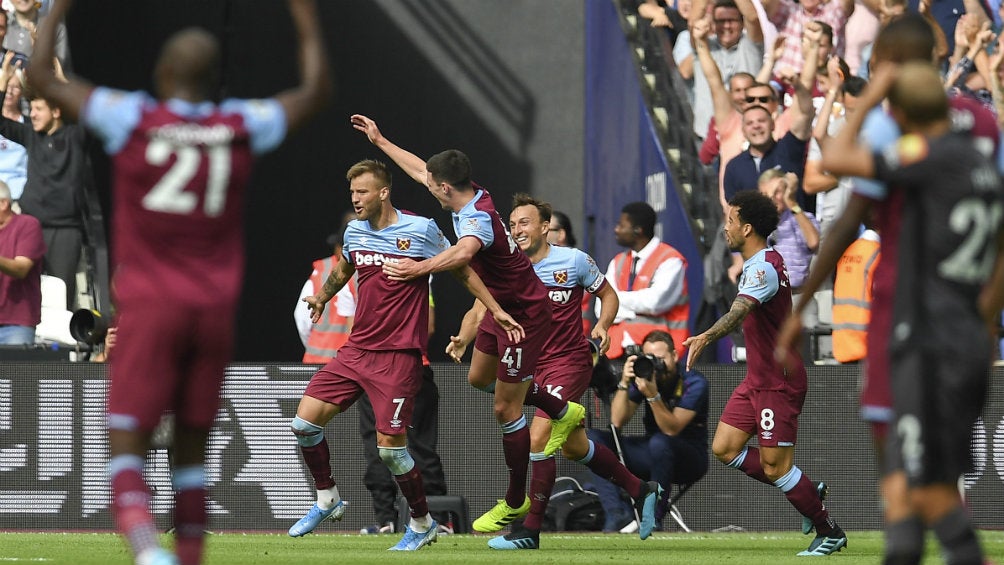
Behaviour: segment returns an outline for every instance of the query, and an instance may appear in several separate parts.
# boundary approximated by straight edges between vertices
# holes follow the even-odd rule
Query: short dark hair
[[[550,204],[537,199],[526,193],[518,193],[513,196],[512,208],[514,209],[523,206],[532,206],[536,208],[542,222],[550,222],[552,215],[552,209]]]
[[[863,78],[858,76],[848,76],[844,82],[843,87],[845,94],[849,94],[852,96],[856,97],[860,96],[862,92],[867,85],[867,81]]]
[[[642,343],[654,343],[661,342],[666,344],[671,352],[675,350],[675,345],[673,337],[668,332],[661,330],[654,330],[645,335]]]
[[[432,156],[426,163],[427,170],[436,181],[448,183],[455,188],[463,190],[471,187],[471,166],[469,158],[459,150],[452,149],[444,151]]]
[[[572,225],[569,217],[564,213],[553,209],[552,214],[552,229],[564,229],[567,243],[571,247],[576,247],[576,239],[574,235]],[[555,228],[553,223],[558,223],[559,227]]]
[[[737,192],[727,203],[736,208],[741,222],[749,223],[757,234],[765,239],[776,230],[779,222],[779,216],[776,206],[771,198],[756,190],[745,190]]]
[[[814,22],[820,26],[821,34],[829,38],[831,45],[833,45],[834,35],[834,31],[831,25],[821,20],[814,20]]]
[[[733,0],[715,0],[712,11],[712,13],[719,8],[723,8],[739,10],[737,3]],[[742,19],[742,14],[740,10],[740,19]]]
[[[358,162],[351,166],[346,175],[346,179],[350,181],[366,173],[371,173],[380,184],[389,188],[392,186],[392,174],[387,165],[379,161],[371,159],[366,159]]]
[[[872,62],[885,61],[900,63],[915,60],[931,61],[936,43],[933,29],[924,17],[914,12],[906,12],[893,20],[880,31],[875,40],[872,51]]]
[[[644,236],[651,237],[654,235],[654,230],[656,222],[656,214],[653,208],[648,204],[644,202],[633,202],[623,206],[621,213],[627,215],[631,225],[641,229]]]

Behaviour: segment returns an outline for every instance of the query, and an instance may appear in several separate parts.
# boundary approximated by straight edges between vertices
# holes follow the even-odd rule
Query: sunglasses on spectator
[[[756,102],[763,103],[767,103],[772,101],[775,99],[771,96],[745,96],[745,102],[751,104]]]

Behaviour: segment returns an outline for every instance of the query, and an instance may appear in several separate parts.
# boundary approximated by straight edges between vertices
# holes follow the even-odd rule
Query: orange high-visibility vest
[[[863,360],[867,353],[866,337],[870,316],[870,310],[874,272],[880,258],[880,243],[876,240],[859,238],[849,246],[839,261],[834,284],[832,318],[832,345],[834,358],[841,363]]]
[[[606,356],[613,359],[623,355],[622,341],[626,332],[636,344],[641,344],[648,333],[654,330],[667,331],[673,338],[677,355],[682,357],[684,349],[683,342],[691,335],[688,327],[689,315],[689,296],[686,279],[684,277],[682,293],[677,303],[668,310],[658,315],[639,315],[612,325],[609,331],[611,344]],[[638,271],[633,286],[628,289],[628,282],[632,263],[631,252],[622,252],[615,257],[613,278],[617,281],[617,289],[635,291],[650,287],[654,275],[659,266],[668,259],[676,258],[682,261],[684,273],[687,266],[686,258],[668,244],[660,243]]]
[[[350,329],[348,318],[337,313],[337,295],[329,301],[321,318],[318,322],[312,325],[302,362],[324,364],[331,360],[345,343],[349,337]],[[315,295],[320,290],[339,259],[336,255],[313,262],[313,271],[310,278]],[[351,293],[355,296],[356,292],[357,279],[353,275],[348,284]]]

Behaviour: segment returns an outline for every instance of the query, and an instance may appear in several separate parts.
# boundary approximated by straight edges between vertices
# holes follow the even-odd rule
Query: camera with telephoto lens
[[[663,360],[651,354],[643,353],[641,347],[637,345],[630,345],[625,348],[625,352],[628,357],[634,355],[635,357],[633,368],[636,377],[651,381],[656,378],[664,376],[667,372],[667,368]]]
[[[80,342],[91,346],[95,346],[103,342],[108,330],[108,323],[97,310],[87,309],[78,309],[72,315],[69,325],[69,329],[73,338]]]

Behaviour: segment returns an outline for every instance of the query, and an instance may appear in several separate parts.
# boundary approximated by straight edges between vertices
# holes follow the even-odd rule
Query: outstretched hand
[[[359,131],[364,133],[372,144],[376,144],[383,137],[375,121],[361,114],[355,114],[350,117],[350,121],[353,127]]]
[[[496,313],[493,313],[493,317],[498,325],[505,330],[509,340],[514,343],[520,342],[525,336],[525,329],[518,323],[504,310],[501,310]]]
[[[599,340],[598,355],[605,355],[610,346],[610,337],[606,329],[598,327],[594,327],[591,332],[591,338],[595,340]]]
[[[686,370],[691,370],[692,365],[700,356],[703,351],[711,341],[703,334],[698,335],[689,337],[683,342],[683,346],[690,349],[687,356]]]
[[[311,313],[311,322],[316,323],[320,320],[326,305],[326,301],[321,300],[317,295],[304,297],[302,300],[306,302]]]
[[[460,364],[465,353],[466,353],[467,345],[459,336],[451,336],[450,341],[445,350],[446,354],[456,363]]]

